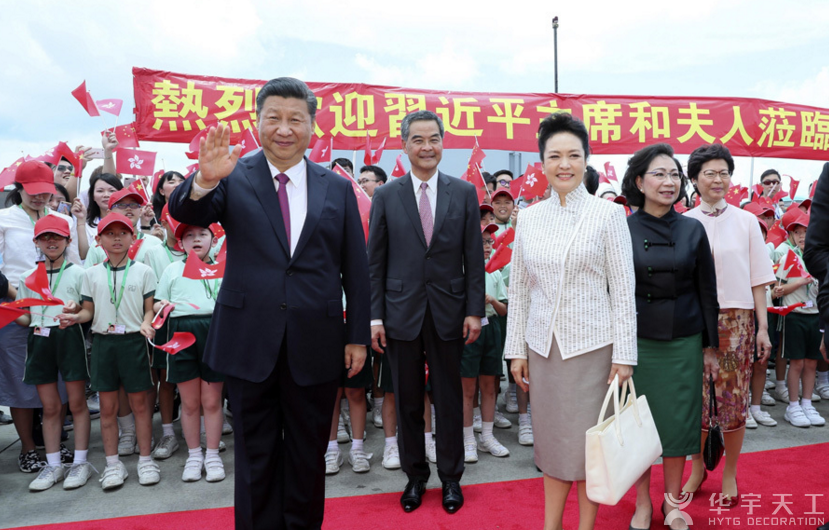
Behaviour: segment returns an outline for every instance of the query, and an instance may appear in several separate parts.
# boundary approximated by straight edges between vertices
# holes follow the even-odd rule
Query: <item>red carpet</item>
[[[743,501],[740,507],[719,514],[711,506],[710,497],[719,491],[721,469],[710,474],[700,493],[684,511],[693,518],[692,529],[814,529],[829,519],[829,443],[741,455],[739,483]],[[466,504],[461,511],[451,517],[441,509],[439,489],[428,490],[422,507],[411,514],[405,514],[399,506],[399,493],[327,499],[324,530],[378,530],[382,529],[475,530],[488,529],[511,530],[539,529],[543,528],[543,481],[539,478],[467,486],[463,488]],[[234,528],[232,508],[221,508],[32,527],[50,530],[112,530],[135,529],[160,530],[221,530]],[[632,490],[616,507],[600,507],[596,529],[627,529],[633,512],[635,494]],[[577,528],[577,502],[574,489],[569,499],[564,522],[564,529]],[[653,500],[662,490],[661,466],[654,466],[651,490]],[[657,505],[651,529],[665,528]],[[690,470],[690,463],[686,468],[686,477]]]

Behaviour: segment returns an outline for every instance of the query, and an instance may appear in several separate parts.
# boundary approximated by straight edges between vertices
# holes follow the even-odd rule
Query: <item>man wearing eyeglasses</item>
[[[373,198],[375,189],[376,188],[386,183],[388,179],[387,175],[383,169],[377,166],[372,165],[362,166],[357,182],[370,198]]]
[[[506,169],[498,170],[493,176],[495,181],[495,192],[499,189],[510,189],[510,185],[514,177],[512,172]]]
[[[781,189],[781,175],[774,169],[768,169],[762,173],[760,179],[763,189],[763,196],[772,199]],[[778,219],[782,216],[783,212],[780,207],[779,201],[774,202],[775,218]]]
[[[69,182],[74,169],[72,164],[63,157],[58,164],[54,168],[54,184],[60,184],[66,187]]]

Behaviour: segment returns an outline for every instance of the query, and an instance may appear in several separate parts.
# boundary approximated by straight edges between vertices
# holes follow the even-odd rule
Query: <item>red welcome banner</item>
[[[308,82],[318,101],[315,129],[316,138],[331,137],[335,149],[358,150],[365,148],[367,136],[379,139],[388,137],[394,143],[400,136],[400,122],[407,113],[428,108],[442,117],[446,131],[444,147],[471,149],[477,140],[482,149],[537,151],[536,135],[539,122],[551,113],[569,112],[583,120],[589,129],[592,152],[598,154],[632,153],[644,146],[659,142],[669,143],[679,154],[688,154],[701,144],[718,142],[726,145],[734,155],[824,160],[829,158],[829,110],[759,99],[731,98],[453,92],[361,84]],[[246,129],[256,126],[255,99],[264,81],[192,75],[133,67],[136,121],[135,126],[139,140],[189,143],[198,131],[222,121],[231,127],[231,143],[237,143]]]

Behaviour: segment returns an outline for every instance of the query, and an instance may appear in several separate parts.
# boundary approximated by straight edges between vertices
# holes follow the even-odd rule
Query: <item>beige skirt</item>
[[[534,441],[534,459],[536,464],[545,474],[563,481],[585,481],[585,432],[595,425],[608,387],[607,381],[611,368],[612,344],[566,360],[562,359],[555,336],[550,354],[546,359],[530,349],[528,360]]]

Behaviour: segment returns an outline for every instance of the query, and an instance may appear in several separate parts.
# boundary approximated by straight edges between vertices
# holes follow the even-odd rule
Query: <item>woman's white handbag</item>
[[[662,453],[661,442],[645,395],[637,397],[632,379],[626,380],[621,394],[623,400],[628,387],[630,392],[623,406],[620,400],[618,374],[607,393],[598,420],[598,424],[586,431],[586,494],[591,501],[607,505],[615,505]],[[614,415],[603,421],[611,395],[613,399]]]

